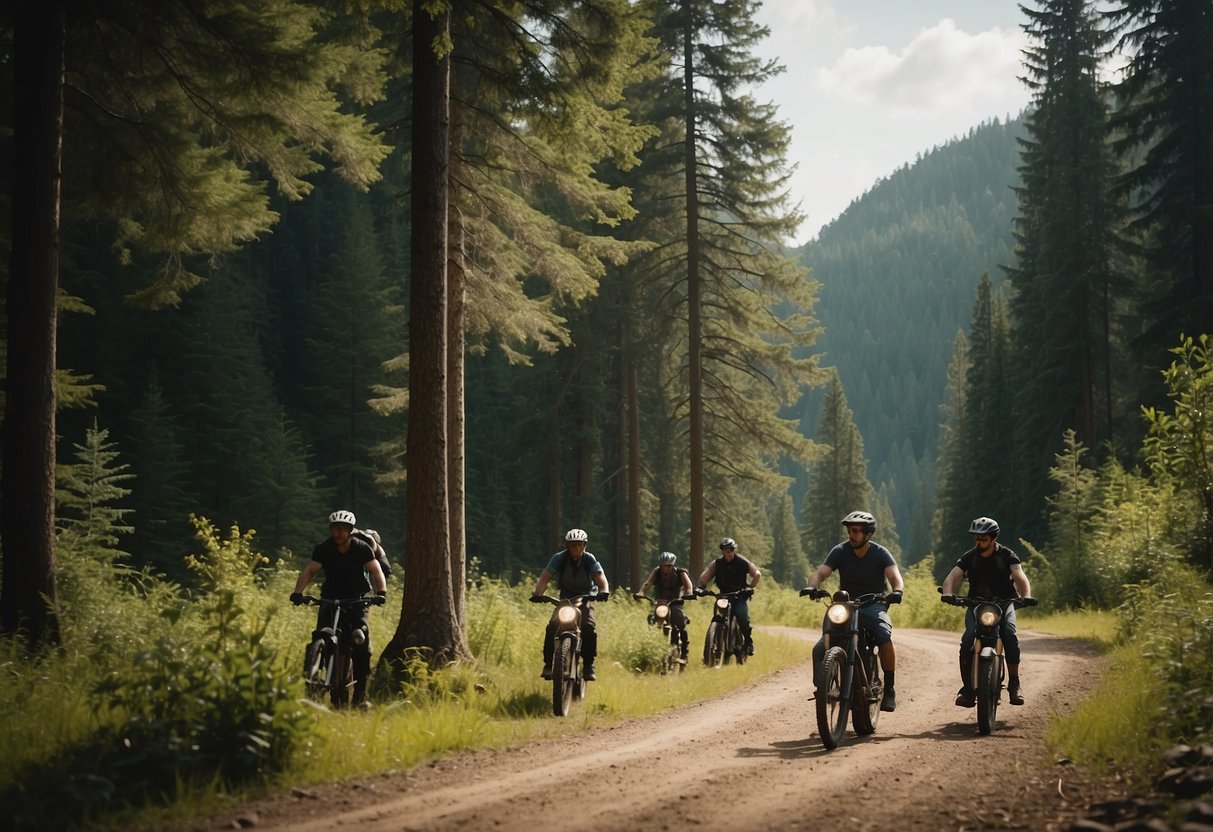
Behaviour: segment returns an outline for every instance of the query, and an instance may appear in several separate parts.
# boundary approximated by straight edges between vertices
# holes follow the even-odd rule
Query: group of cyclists
[[[871,593],[884,594],[883,602],[860,610],[862,628],[878,649],[885,684],[881,710],[892,711],[896,708],[895,676],[896,664],[888,606],[901,602],[905,584],[891,551],[872,539],[877,527],[875,516],[865,511],[852,511],[841,520],[848,537],[829,552],[821,566],[810,576],[802,595],[825,596],[821,584],[838,571],[840,588],[852,597]],[[329,538],[317,545],[298,577],[291,602],[304,604],[303,590],[323,570],[322,598],[353,598],[373,589],[375,603],[383,604],[386,595],[385,558],[374,531],[359,532],[353,513],[341,509],[329,515]],[[1031,598],[1031,586],[1015,551],[998,542],[999,524],[989,517],[978,517],[968,528],[974,545],[959,557],[941,585],[941,601],[955,604],[957,584],[967,578],[969,598]],[[728,536],[719,542],[720,555],[709,563],[693,585],[689,571],[678,566],[676,554],[663,550],[644,584],[633,594],[644,598],[652,588],[655,600],[668,602],[704,591],[712,580],[721,593],[730,594],[757,587],[763,575],[756,565],[737,553],[737,542]],[[553,579],[561,599],[593,594],[596,601],[607,601],[611,590],[602,563],[587,550],[588,533],[575,527],[565,534],[565,548],[551,557],[535,583],[532,597],[543,596]],[[1014,606],[1007,609],[1001,632],[1006,658],[1009,702],[1014,705],[1024,704],[1020,675],[1021,651],[1017,635]],[[594,602],[585,603],[582,624],[583,676],[588,682],[596,679],[597,636]],[[357,624],[366,634],[354,657],[354,701],[365,706],[371,651],[366,609]],[[974,707],[975,693],[968,684],[968,660],[975,636],[973,609],[969,607],[960,647],[961,688],[956,697],[956,706]],[[741,627],[747,654],[755,653],[746,592],[733,601],[733,613]],[[542,678],[551,679],[556,622],[554,616],[545,630]],[[671,624],[679,635],[683,660],[688,649],[687,618],[680,605],[671,605]],[[824,652],[824,635],[813,648],[814,666],[818,665]],[[320,629],[327,608],[321,608]]]

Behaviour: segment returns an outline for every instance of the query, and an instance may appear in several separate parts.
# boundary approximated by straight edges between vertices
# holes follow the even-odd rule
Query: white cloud
[[[816,87],[822,92],[865,105],[877,107],[894,117],[928,118],[941,113],[974,110],[995,112],[1017,110],[1027,101],[1027,94],[1017,77],[1021,73],[1020,52],[1026,40],[1019,29],[1004,30],[998,26],[972,35],[957,28],[953,20],[948,18],[918,32],[900,52],[878,45],[849,48],[830,66],[815,70]]]

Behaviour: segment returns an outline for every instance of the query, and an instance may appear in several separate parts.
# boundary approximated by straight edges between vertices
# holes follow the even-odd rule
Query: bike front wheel
[[[849,699],[843,695],[843,683],[846,661],[846,652],[840,647],[831,647],[823,658],[816,675],[817,684],[815,701],[818,731],[826,748],[831,750],[837,747],[843,738],[847,723],[849,707]]]
[[[1001,683],[999,671],[999,657],[980,657],[978,663],[977,714],[979,731],[983,736],[991,733],[996,722],[996,716],[1001,694]]]
[[[351,688],[353,684],[353,674],[352,659],[349,651],[340,645],[332,649],[332,657],[333,669],[331,675],[331,703],[336,708],[342,708],[349,704]]]
[[[722,666],[724,659],[724,638],[725,634],[719,620],[713,620],[708,626],[707,633],[705,638],[704,659],[705,665],[716,667]]]
[[[573,696],[573,687],[575,683],[572,678],[575,658],[571,639],[564,638],[557,641],[553,659],[552,676],[552,702],[554,716],[566,716],[570,709]]]
[[[305,652],[304,673],[306,694],[312,699],[318,702],[323,702],[327,695],[328,687],[327,672],[328,668],[327,643],[322,639],[317,639],[308,645]]]

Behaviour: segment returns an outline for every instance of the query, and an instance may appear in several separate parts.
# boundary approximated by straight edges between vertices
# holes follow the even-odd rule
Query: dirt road
[[[977,734],[975,712],[955,707],[957,635],[949,632],[898,629],[898,711],[882,715],[875,734],[861,739],[849,732],[842,747],[827,753],[817,736],[806,663],[768,677],[726,698],[694,704],[651,718],[504,751],[470,753],[394,778],[369,778],[337,788],[312,789],[266,801],[220,819],[210,829],[254,824],[256,829],[391,831],[419,830],[494,830],[524,832],[572,829],[589,820],[596,832],[643,829],[764,830],[903,830],[1064,829],[1090,802],[1110,798],[1115,784],[1090,780],[1075,768],[1048,758],[1043,736],[1050,714],[1070,710],[1097,681],[1103,665],[1090,645],[1051,636],[1023,633],[1025,707],[1002,706],[996,731],[986,738]],[[816,637],[807,631],[779,631],[806,640]],[[729,667],[718,672],[746,672],[746,668]]]

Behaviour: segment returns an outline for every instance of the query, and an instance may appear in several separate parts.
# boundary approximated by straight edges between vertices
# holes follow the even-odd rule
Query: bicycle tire
[[[818,682],[815,701],[818,730],[824,746],[830,750],[836,748],[844,737],[850,706],[849,697],[844,697],[842,689],[846,660],[846,652],[840,647],[834,646],[826,652],[816,675]]]

